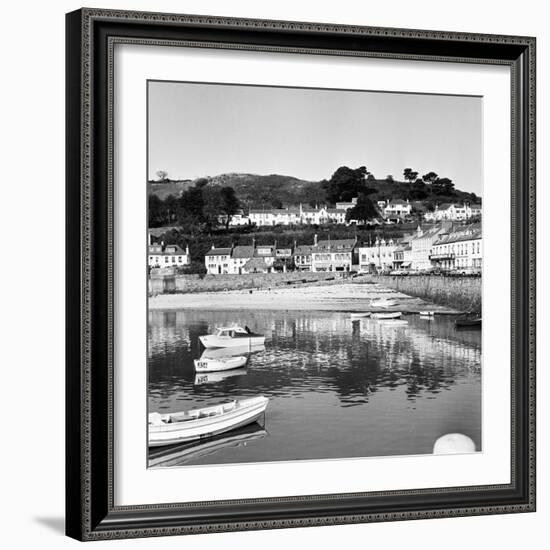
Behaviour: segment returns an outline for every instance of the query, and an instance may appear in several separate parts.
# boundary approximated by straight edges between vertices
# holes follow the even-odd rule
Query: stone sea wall
[[[317,284],[321,283],[325,284],[336,283],[349,278],[348,274],[334,272],[330,273],[294,272],[280,273],[228,275],[177,275],[173,271],[163,270],[152,270],[149,279],[149,295],[173,293],[213,292],[231,290],[256,289],[264,289],[297,285]]]
[[[454,308],[462,311],[481,312],[482,277],[454,277],[432,276],[373,276],[370,280],[399,291],[410,296],[415,296],[434,303]]]

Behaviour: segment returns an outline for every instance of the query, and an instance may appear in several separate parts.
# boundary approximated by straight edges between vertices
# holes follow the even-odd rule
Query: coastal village
[[[313,207],[301,205],[275,209],[252,209],[245,215],[241,210],[228,220],[221,215],[218,223],[230,226],[282,227],[301,226],[317,226],[338,225],[350,228],[350,238],[331,239],[329,234],[320,239],[316,233],[310,242],[294,242],[290,245],[278,246],[276,241],[270,244],[257,244],[253,236],[249,243],[220,247],[212,243],[211,249],[203,256],[204,267],[207,275],[234,275],[296,271],[315,272],[348,272],[393,275],[420,274],[481,275],[482,259],[481,204],[453,203],[437,205],[433,211],[426,211],[414,230],[400,238],[386,238],[379,234],[366,242],[360,242],[353,232],[353,226],[358,223],[345,214],[358,202],[355,198],[348,202],[338,202],[333,209],[326,206]],[[148,262],[149,268],[184,268],[191,263],[190,249],[171,244],[165,245],[162,241],[154,243],[150,232]],[[379,217],[374,220],[374,225],[383,229],[393,225],[398,226],[411,221],[412,204],[407,200],[396,199],[377,202]]]

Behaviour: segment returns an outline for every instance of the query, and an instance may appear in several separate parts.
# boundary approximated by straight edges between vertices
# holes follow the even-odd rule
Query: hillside
[[[229,186],[234,188],[241,205],[245,208],[295,205],[301,203],[307,204],[322,203],[326,202],[324,190],[320,181],[308,181],[289,176],[273,174],[269,175],[262,175],[238,173],[231,173],[195,180],[169,181],[165,183],[149,182],[149,193],[156,195],[163,200],[170,195],[178,196],[185,190],[194,185],[199,181],[206,179],[211,186]],[[373,200],[398,199],[406,199],[410,197],[411,185],[407,182],[379,180],[366,181],[366,187],[375,191],[368,196]],[[452,195],[441,195],[429,194],[423,201],[438,204],[445,202],[458,202],[475,200],[471,193],[455,190]]]

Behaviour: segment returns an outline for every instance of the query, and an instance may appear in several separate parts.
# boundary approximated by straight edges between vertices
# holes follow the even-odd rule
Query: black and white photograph
[[[147,84],[148,210],[147,253],[148,303],[148,468],[196,465],[482,452],[483,448],[482,417],[482,207],[483,201],[482,97],[149,80]]]

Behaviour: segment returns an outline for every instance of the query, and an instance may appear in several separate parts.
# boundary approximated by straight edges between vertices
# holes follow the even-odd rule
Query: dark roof
[[[441,235],[434,245],[439,245],[471,240],[477,239],[481,239],[482,237],[481,227],[480,224],[473,224],[459,228],[447,234]]]
[[[355,239],[344,239],[336,240],[330,239],[332,240],[322,240],[318,241],[316,248],[318,250],[332,250],[351,251],[355,247],[357,243]]]
[[[390,199],[388,206],[395,205],[405,205],[410,204],[405,201],[406,200],[400,199],[392,199],[391,201]]]
[[[313,247],[309,245],[299,245],[295,247],[293,254],[296,255],[309,255],[312,253],[312,249]]]
[[[250,246],[252,245],[247,246],[239,245],[240,246],[235,246],[233,249],[232,257],[235,258],[241,258],[243,259],[248,258],[252,258],[254,255],[254,246]]]
[[[206,256],[228,255],[231,253],[231,248],[214,248],[209,250],[206,254]]]
[[[175,255],[183,255],[187,253],[181,248],[177,245],[167,245],[162,251],[162,246],[158,243],[149,246],[149,254],[156,255],[166,255],[170,256]]]

